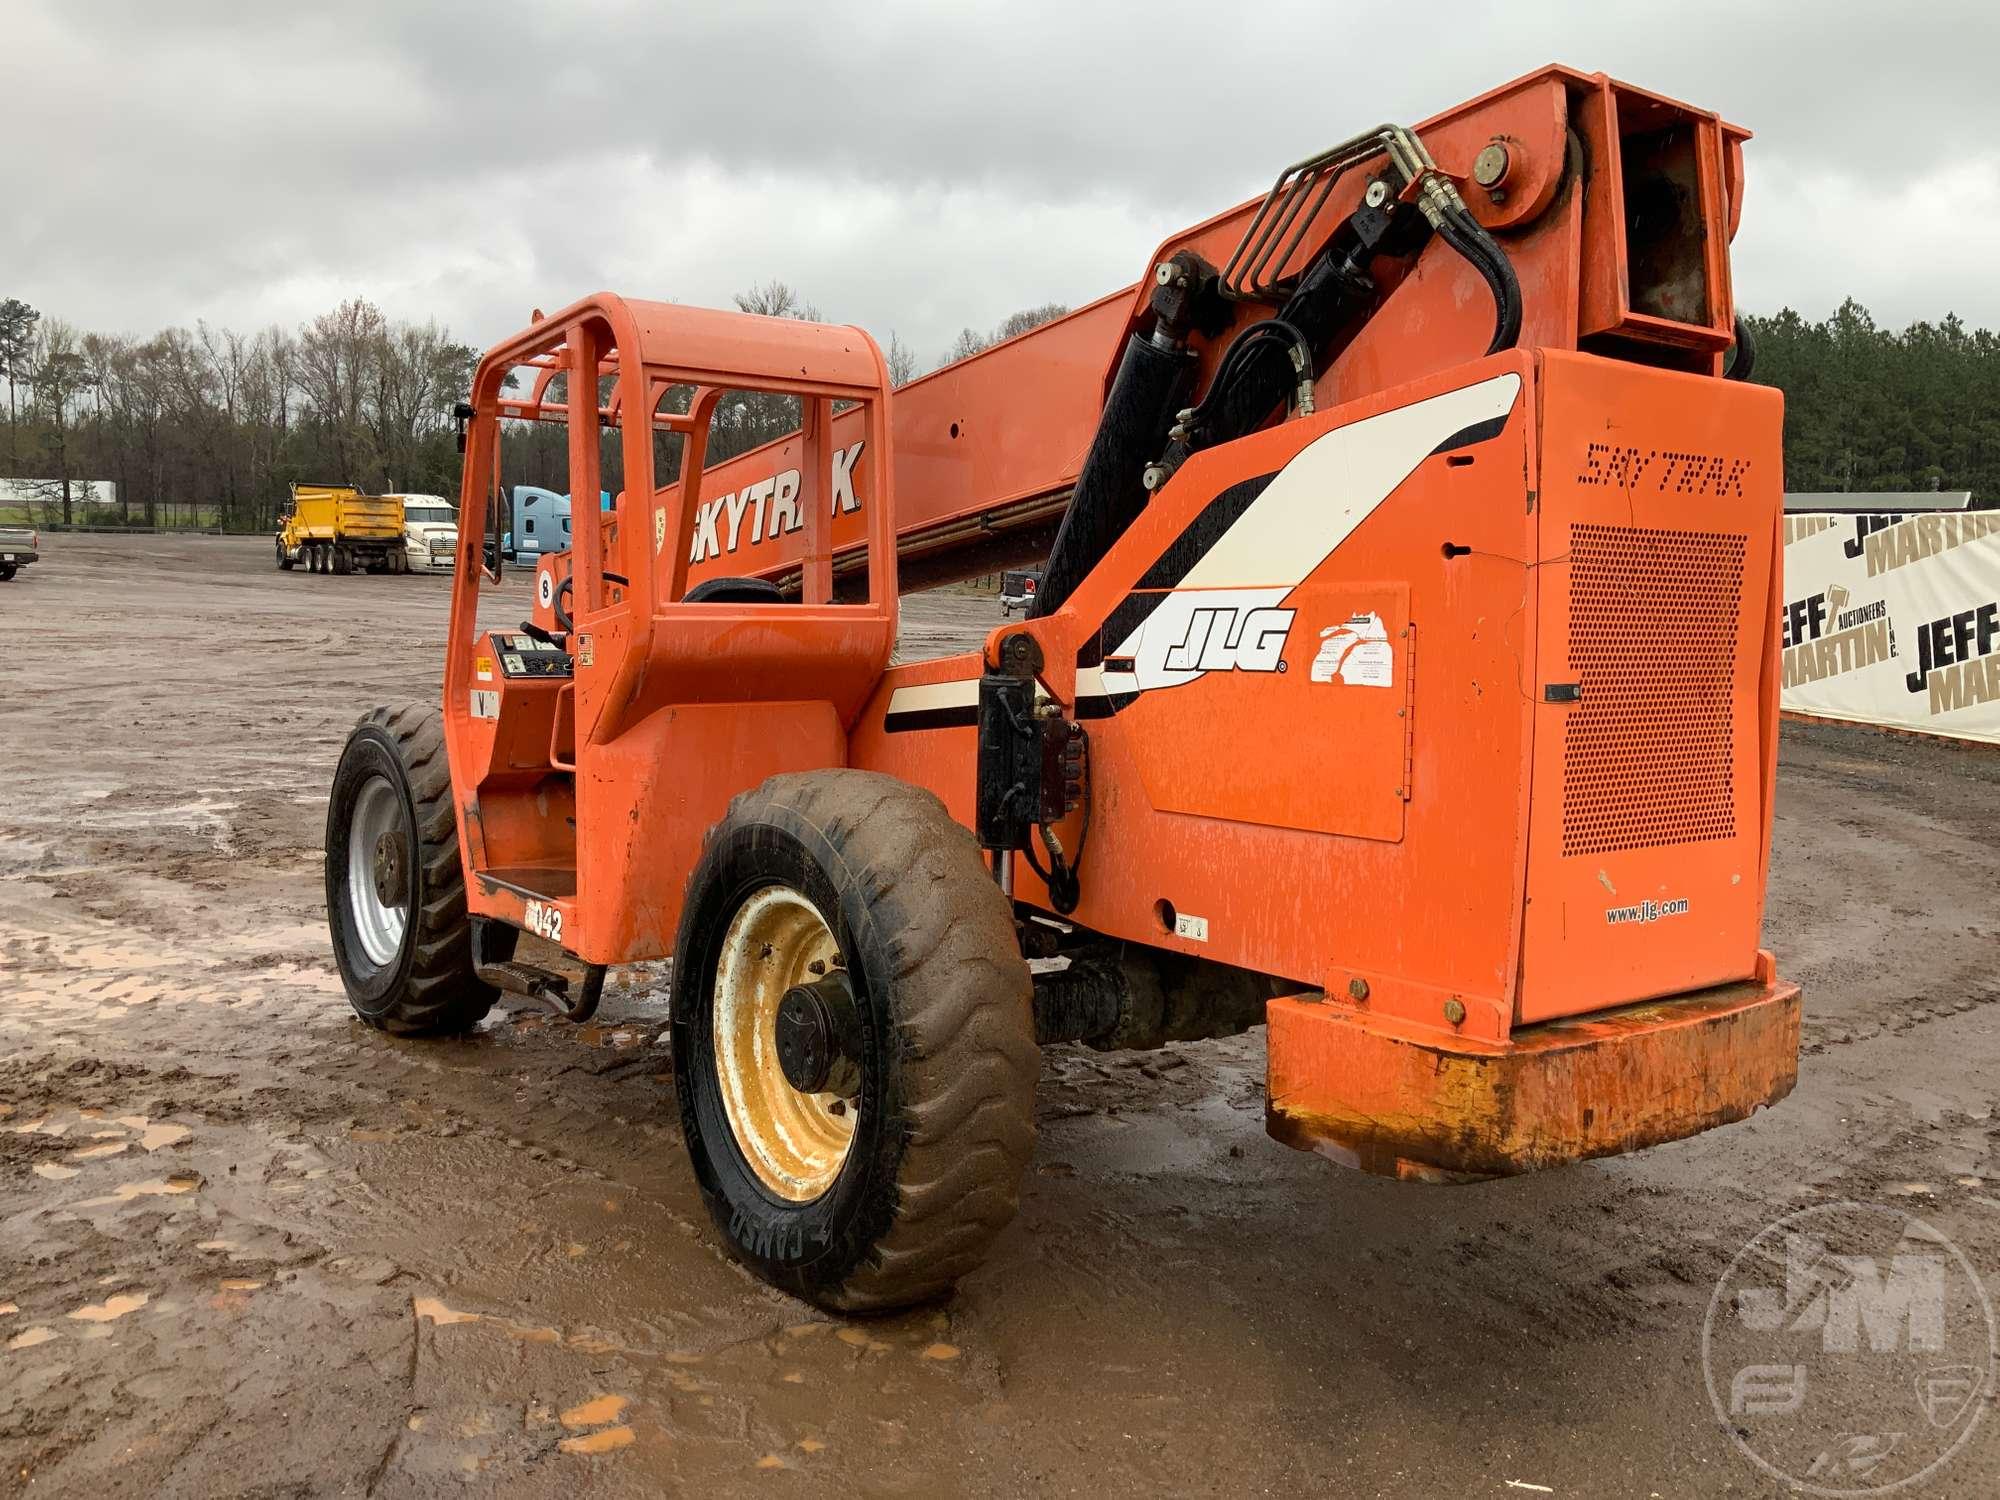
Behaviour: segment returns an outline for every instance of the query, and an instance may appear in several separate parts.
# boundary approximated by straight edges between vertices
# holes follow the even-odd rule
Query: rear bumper
[[[1394,1026],[1346,1008],[1290,998],[1269,1005],[1267,1130],[1280,1141],[1374,1173],[1424,1180],[1453,1180],[1510,1175],[1660,1144],[1740,1119],[1787,1096],[1795,1083],[1800,1029],[1800,989],[1776,978],[1768,955],[1759,955],[1759,977],[1740,983],[1524,1028],[1502,1045],[1485,1045]]]

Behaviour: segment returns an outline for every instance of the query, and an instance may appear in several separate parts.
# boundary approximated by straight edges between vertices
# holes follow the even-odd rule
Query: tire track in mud
[[[1735,1249],[1786,1208],[1850,1197],[1912,1206],[1998,1275],[2000,1013],[1989,1001],[2000,817],[1990,768],[1862,738],[1786,733],[1768,942],[1809,987],[1801,1087],[1780,1109],[1685,1145],[1519,1181],[1437,1190],[1352,1177],[1266,1140],[1257,1036],[1133,1056],[1053,1048],[1036,1099],[1041,1138],[1017,1221],[944,1309],[836,1328],[721,1257],[682,1160],[659,967],[615,976],[596,1023],[580,1030],[507,1006],[462,1041],[400,1043],[352,1023],[324,949],[317,856],[327,780],[346,730],[370,703],[435,692],[447,589],[441,580],[278,576],[263,542],[58,540],[27,598],[54,599],[0,726],[0,1308],[0,1468],[60,1493],[624,1494],[785,1484],[929,1494],[1099,1490],[1473,1494],[1518,1477],[1570,1494],[1677,1494],[1756,1486],[1714,1424],[1696,1365],[1701,1308]],[[998,614],[985,600],[905,600],[914,655],[977,640]],[[1950,1477],[1970,1494],[1994,1489],[1991,1455],[1970,1454]],[[525,614],[524,577],[490,618]]]

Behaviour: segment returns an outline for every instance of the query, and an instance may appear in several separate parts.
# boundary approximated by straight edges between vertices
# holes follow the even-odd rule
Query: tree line
[[[1746,317],[1756,342],[1752,380],[1784,390],[1786,485],[1792,491],[1883,491],[1970,490],[1976,503],[2000,501],[2000,332],[1968,326],[1955,315],[1894,330],[1879,326],[1865,307],[1849,298],[1827,319],[1811,323],[1789,308],[1772,317]]]
[[[9,298],[0,303],[0,371],[9,391],[0,476],[14,479],[44,525],[105,516],[77,516],[85,479],[116,484],[119,521],[148,525],[200,524],[250,532],[275,526],[293,482],[352,482],[367,490],[457,494],[459,465],[451,410],[468,388],[479,353],[436,322],[398,322],[359,298],[298,326],[244,334],[199,323],[142,339],[86,332]],[[1757,347],[1753,379],[1785,391],[1786,488],[1794,490],[1972,490],[1981,501],[2000,494],[2000,335],[1953,317],[1887,330],[1851,298],[1825,320],[1810,322],[1789,308],[1771,317],[1746,316]],[[737,392],[720,403],[711,437],[711,458],[726,459],[797,426],[795,400]],[[503,481],[565,488],[566,444],[559,425],[535,424],[503,445]],[[962,359],[1068,312],[1060,303],[1018,311],[988,332],[962,329],[940,363]],[[772,281],[736,295],[744,312],[820,320],[820,310],[783,281]],[[893,332],[884,350],[894,384],[917,378],[918,360]],[[616,452],[607,447],[607,482],[615,482]]]
[[[0,303],[0,373],[9,393],[0,471],[41,524],[203,525],[235,531],[271,530],[286,507],[292,482],[353,483],[367,491],[457,494],[460,477],[452,408],[467,392],[480,352],[437,323],[393,321],[366,299],[354,299],[293,329],[273,327],[249,335],[199,322],[141,339],[87,332],[10,297]],[[728,458],[797,427],[796,400],[735,392],[720,404],[711,435],[711,458]],[[514,424],[503,446],[503,481],[566,489],[566,439],[557,423]],[[743,311],[820,321],[820,310],[782,281],[770,281],[734,298]],[[1068,311],[1053,302],[1012,315],[988,336],[967,328],[939,362],[950,362]],[[894,385],[918,375],[916,355],[892,332],[884,351]],[[116,484],[117,515],[80,514],[87,480]],[[616,484],[617,445],[606,444],[606,482]]]
[[[86,332],[10,298],[0,305],[0,358],[9,391],[3,474],[26,485],[44,523],[73,520],[81,480],[110,480],[118,487],[120,520],[149,525],[201,523],[248,531],[273,525],[293,481],[352,482],[370,490],[455,491],[458,467],[450,413],[468,385],[478,353],[435,323],[394,322],[366,300],[352,300],[298,327],[245,334],[200,323],[142,339]]]

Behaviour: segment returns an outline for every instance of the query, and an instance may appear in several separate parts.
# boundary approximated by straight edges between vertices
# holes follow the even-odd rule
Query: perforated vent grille
[[[1734,837],[1732,680],[1745,549],[1743,536],[1574,523],[1570,543],[1570,667],[1581,685],[1580,702],[1566,715],[1563,853],[1573,855]]]

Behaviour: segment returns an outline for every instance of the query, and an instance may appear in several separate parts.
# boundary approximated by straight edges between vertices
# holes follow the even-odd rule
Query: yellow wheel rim
[[[786,1202],[809,1202],[825,1194],[837,1177],[852,1147],[859,1101],[798,1091],[785,1076],[776,1051],[776,1021],[780,1003],[788,988],[811,983],[841,963],[838,945],[819,910],[798,891],[776,885],[758,889],[735,911],[722,945],[713,992],[713,1036],[720,1090],[730,1127],[742,1154],[764,1186]]]

